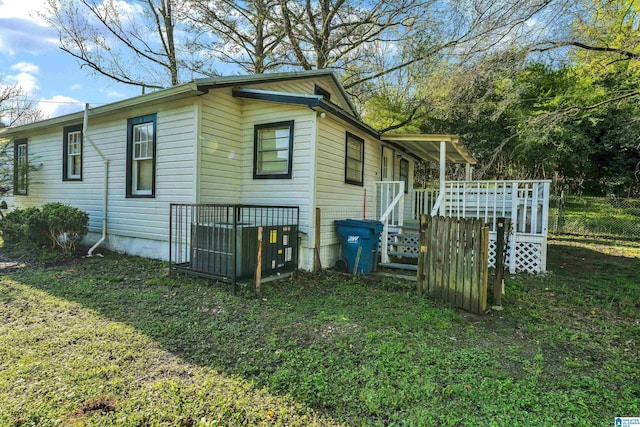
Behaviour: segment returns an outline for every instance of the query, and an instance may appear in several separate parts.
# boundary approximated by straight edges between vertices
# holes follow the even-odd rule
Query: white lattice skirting
[[[534,274],[540,273],[546,271],[546,239],[538,235],[517,234],[515,238],[515,246],[516,248],[515,259],[512,259],[513,241],[514,237],[511,234],[507,248],[507,252],[505,269],[513,273],[517,273],[522,272]],[[399,236],[395,233],[389,233],[388,240],[389,247],[402,252],[413,253],[417,253],[419,248],[404,246],[396,247],[395,243],[399,241]],[[488,261],[490,269],[495,267],[496,251],[496,233],[491,231],[490,236]],[[418,244],[419,238],[418,234],[406,234],[402,236],[402,241],[406,243]]]
[[[518,234],[515,237],[515,259],[511,258],[514,245],[514,236],[511,234],[507,248],[506,264],[505,268],[512,273],[522,272],[535,274],[546,271],[546,238],[540,235]],[[495,267],[496,249],[496,233],[490,233],[489,254],[489,267]]]

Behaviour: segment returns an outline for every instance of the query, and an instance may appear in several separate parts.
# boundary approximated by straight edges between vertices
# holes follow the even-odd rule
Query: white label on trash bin
[[[358,235],[354,236],[348,236],[347,238],[347,242],[350,243],[358,243],[359,239],[360,236],[356,236]]]

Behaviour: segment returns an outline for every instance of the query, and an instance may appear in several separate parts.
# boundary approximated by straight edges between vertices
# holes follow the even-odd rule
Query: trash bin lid
[[[382,221],[374,220],[369,220],[345,219],[340,220],[335,220],[335,224],[338,226],[349,227],[364,228],[372,230],[374,234],[378,234],[382,231],[383,227]]]

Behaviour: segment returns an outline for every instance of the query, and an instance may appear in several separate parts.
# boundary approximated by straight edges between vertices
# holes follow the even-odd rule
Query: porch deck
[[[490,226],[489,266],[495,265],[496,224],[499,218],[510,218],[512,226],[507,251],[507,263],[510,273],[522,272],[537,273],[546,271],[546,253],[548,229],[548,215],[550,180],[528,181],[445,181],[444,194],[438,189],[412,189],[405,193],[403,182],[380,181],[376,183],[378,219],[385,225],[381,238],[381,263],[389,265],[392,256],[403,258],[414,258],[419,250],[415,223],[422,214],[463,218],[481,219]]]

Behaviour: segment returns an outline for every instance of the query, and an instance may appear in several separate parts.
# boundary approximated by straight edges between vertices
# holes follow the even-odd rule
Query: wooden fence
[[[445,300],[453,305],[474,313],[483,313],[486,309],[487,304],[489,228],[480,220],[437,217],[420,215],[420,250],[418,260],[417,289],[420,294],[427,292],[433,297]]]

